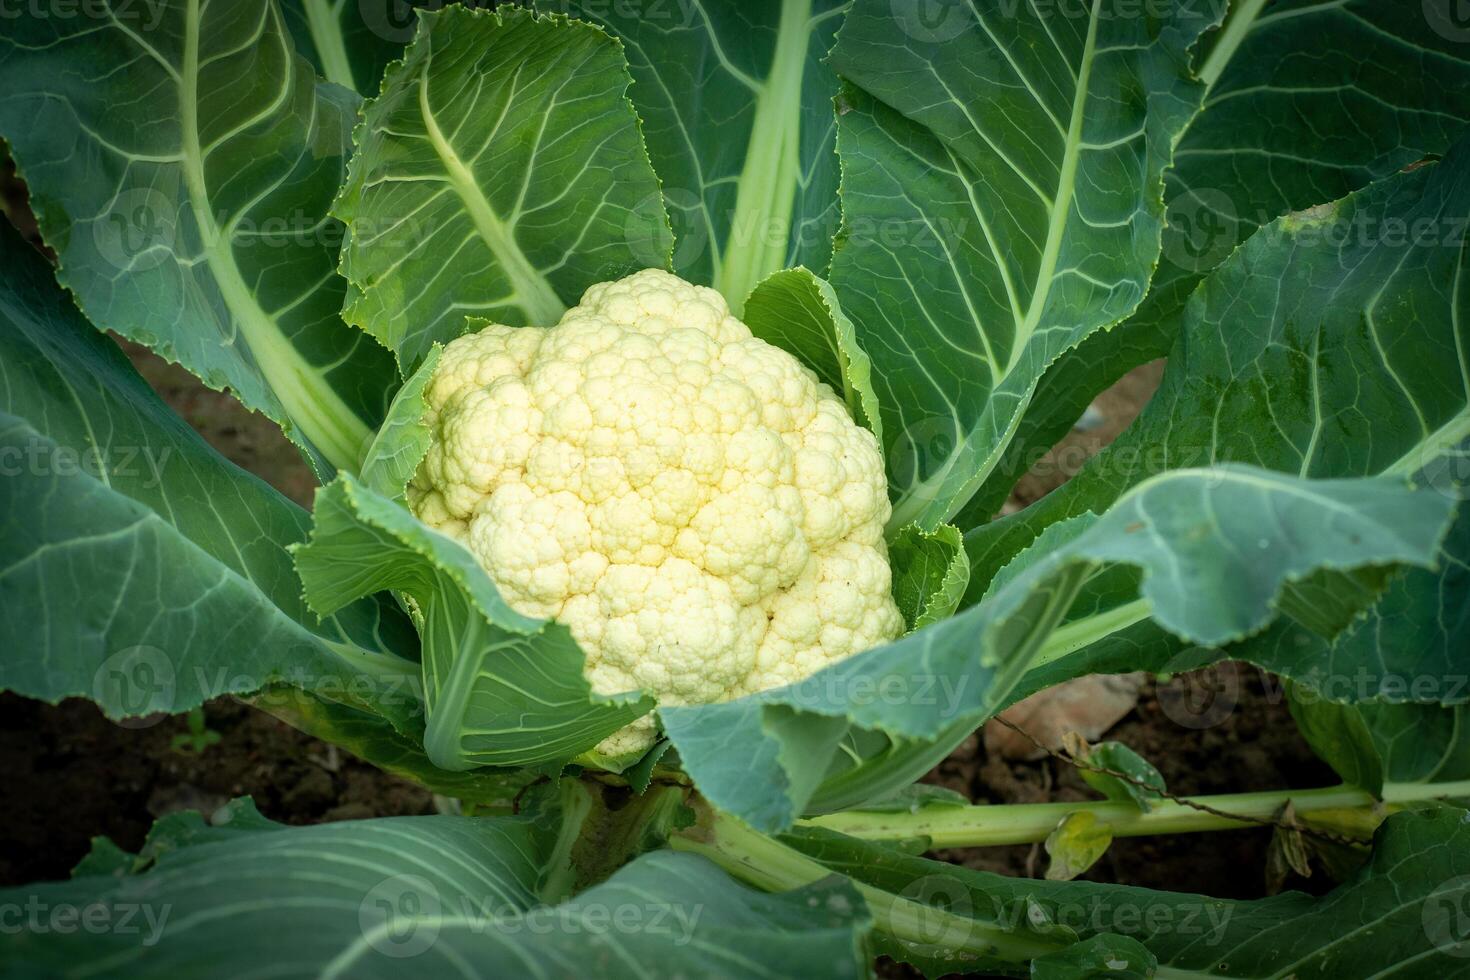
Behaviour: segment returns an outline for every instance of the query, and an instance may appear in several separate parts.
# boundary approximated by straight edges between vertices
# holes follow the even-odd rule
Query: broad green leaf
[[[973,564],[969,601],[977,599],[994,573],[1043,528],[1071,516],[1104,509],[1131,485],[1172,468],[1231,460],[1318,478],[1429,472],[1419,480],[1449,498],[1470,430],[1470,366],[1463,303],[1463,233],[1470,219],[1470,147],[1469,143],[1458,146],[1444,162],[1395,175],[1327,207],[1281,219],[1262,229],[1201,285],[1187,309],[1186,324],[1159,391],[1134,424],[1067,484],[1024,511],[967,532],[965,545]],[[1464,580],[1464,531],[1456,529],[1436,570],[1415,571],[1391,583],[1379,603],[1385,617],[1417,638],[1413,644],[1380,643],[1373,617],[1350,627],[1334,649],[1305,630],[1278,627],[1234,652],[1312,685],[1332,682],[1321,671],[1418,675],[1418,658],[1430,669],[1455,663],[1467,621],[1453,601],[1443,616],[1437,611],[1444,585]],[[1145,628],[1120,641],[1138,667],[1160,668],[1176,651]],[[1097,639],[1131,623],[1109,624],[1119,607],[1110,600],[1099,604],[1076,629]]]
[[[1284,214],[1332,201],[1433,155],[1444,155],[1470,120],[1470,52],[1460,37],[1436,21],[1436,4],[1384,4],[1366,0],[1243,0],[1200,64],[1198,73],[1209,89],[1200,112],[1180,141],[1167,182],[1169,228],[1153,294],[1141,317],[1175,315],[1201,276],[1219,264],[1257,229]]]
[[[1096,395],[1132,367],[1166,355],[1180,334],[1184,304],[1197,284],[1255,230],[1281,215],[1334,200],[1429,156],[1444,154],[1470,119],[1470,50],[1460,33],[1437,29],[1433,17],[1448,18],[1449,4],[1384,3],[1365,0],[1246,0],[1239,2],[1206,56],[1197,59],[1209,90],[1201,110],[1185,132],[1165,176],[1166,223],[1162,252],[1148,295],[1136,313],[1112,331],[1096,335],[1048,369],[1012,444],[1012,453],[958,524],[966,528],[991,517],[1036,455],[1060,439]]]
[[[1365,789],[1377,796],[1381,795],[1386,776],[1382,759],[1365,719],[1355,709],[1316,699],[1310,696],[1303,698],[1288,687],[1290,710],[1300,732],[1316,754],[1331,765],[1345,783]]]
[[[1470,593],[1470,509],[1459,492],[1458,516],[1440,554],[1437,569],[1409,569],[1392,579],[1383,597],[1331,644],[1301,628],[1284,625],[1273,628],[1235,654],[1276,673],[1293,678],[1300,687],[1312,690],[1318,698],[1340,703],[1362,702],[1463,704],[1470,701],[1470,606],[1463,598]]]
[[[394,350],[404,371],[415,368],[434,342],[448,342],[463,332],[468,314],[515,326],[553,326],[588,287],[650,266],[667,267],[671,240],[658,183],[645,152],[636,114],[624,94],[630,82],[618,43],[594,26],[508,7],[493,13],[454,6],[421,15],[418,34],[402,61],[389,67],[380,95],[366,106],[356,137],[358,149],[333,212],[349,226],[341,266],[351,285],[343,315]]]
[[[1079,810],[1064,817],[1043,843],[1050,860],[1044,878],[1049,881],[1070,881],[1087,870],[1106,853],[1113,839],[1111,829],[1086,810]]]
[[[1292,689],[1291,710],[1312,749],[1345,780],[1382,796],[1383,783],[1453,782],[1470,775],[1470,726],[1466,726],[1467,707],[1409,704],[1340,704],[1318,699],[1313,693]]]
[[[412,39],[416,18],[416,8],[406,0],[280,0],[282,12],[298,51],[310,61],[327,80],[369,97],[376,94],[385,68],[392,61],[401,57],[405,46]]]
[[[106,10],[109,16],[50,16],[42,4],[17,9],[0,38],[0,128],[29,187],[42,234],[59,255],[59,277],[94,323],[147,345],[280,423],[323,473],[356,466],[397,380],[388,353],[340,319],[344,285],[335,272],[342,228],[326,214],[345,172],[357,97],[339,88],[317,82],[308,64],[296,54],[277,7],[269,0],[161,0]]]
[[[836,122],[832,104],[839,82],[825,60],[842,19],[847,0],[705,0],[644,4],[610,3],[599,0],[538,0],[539,9],[561,11],[599,25],[622,41],[634,82],[629,94],[638,110],[654,166],[662,180],[664,200],[672,213],[677,240],[672,267],[681,277],[720,289],[738,316],[754,286],[776,271],[802,265],[824,275],[838,228],[838,166],[834,148]]]
[[[89,696],[112,718],[188,710],[210,698],[285,683],[384,713],[399,730],[415,731],[422,723],[414,657],[417,646],[406,618],[392,605],[370,599],[345,606],[323,621],[306,608],[286,547],[306,538],[310,516],[257,478],[228,463],[158,399],[113,342],[87,324],[52,279],[50,268],[7,226],[0,237],[0,461],[8,462],[0,486],[0,608],[0,648],[29,653],[0,658],[0,686],[37,699]]]
[[[364,455],[361,471],[362,483],[379,494],[399,503],[404,501],[406,488],[430,446],[432,434],[423,419],[427,411],[424,392],[437,367],[442,348],[436,345],[429,351],[420,367],[400,388],[388,410],[384,421]]]
[[[296,563],[310,607],[325,615],[362,596],[393,589],[412,598],[422,638],[423,680],[428,715],[424,744],[429,759],[442,768],[459,772],[477,766],[559,765],[588,750],[616,730],[646,713],[653,705],[635,692],[610,698],[594,696],[583,673],[584,655],[565,626],[517,614],[504,600],[468,550],[417,521],[408,510],[343,474],[317,494],[311,540],[295,550]]]
[[[842,396],[855,421],[873,431],[882,444],[881,414],[873,386],[871,361],[858,344],[852,322],[843,314],[832,286],[803,267],[778,272],[761,281],[747,299],[743,318],[754,335],[793,354],[835,392]]]
[[[892,528],[916,522],[929,531],[956,514],[1000,463],[1046,368],[1065,352],[1130,315],[1141,301],[1158,254],[1163,220],[1163,174],[1174,145],[1204,93],[1187,68],[1188,50],[1211,19],[1180,4],[1146,17],[1114,0],[1080,4],[1003,5],[997,1],[945,6],[940,24],[929,24],[911,4],[857,0],[847,17],[832,56],[833,68],[850,83],[838,98],[844,227],[832,262],[832,281],[875,367],[895,506]]]
[[[1390,815],[1377,833],[1370,862],[1330,894],[1319,897],[1293,892],[1255,901],[1239,901],[1083,881],[1059,882],[1018,879],[920,858],[835,833],[803,828],[780,840],[867,888],[928,906],[930,915],[916,914],[910,919],[940,935],[941,926],[970,945],[966,971],[1015,971],[1018,958],[997,956],[1006,948],[993,938],[997,932],[1061,950],[1106,933],[1135,940],[1157,958],[1160,976],[1258,978],[1364,976],[1464,976],[1467,943],[1463,927],[1463,904],[1470,896],[1470,820],[1463,809],[1444,807]],[[951,971],[935,947],[877,934],[879,950],[918,965],[932,976]],[[1050,940],[1037,924],[1051,923],[1054,933]],[[945,949],[952,965],[958,942]]]
[[[1166,473],[1136,488],[1102,518],[1083,517],[1049,529],[1037,546],[1036,557],[997,579],[984,601],[940,623],[826,668],[804,682],[724,704],[659,709],[683,765],[710,802],[761,829],[780,829],[801,813],[813,798],[783,760],[800,757],[809,773],[814,755],[830,761],[838,747],[829,727],[809,722],[798,728],[774,724],[794,709],[803,720],[826,715],[906,744],[892,764],[911,764],[941,738],[957,740],[1000,707],[1064,618],[1085,583],[1113,564],[1141,568],[1134,600],[1158,625],[1188,642],[1218,645],[1253,634],[1272,621],[1278,596],[1286,584],[1322,567],[1346,570],[1367,566],[1432,563],[1450,519],[1451,501],[1433,492],[1416,492],[1400,479],[1310,481],[1239,467]],[[904,772],[909,782],[924,770]],[[883,796],[898,787],[884,784]]]
[[[646,855],[563,904],[545,904],[555,870],[581,825],[577,811],[552,809],[517,817],[402,817],[287,828],[232,806],[246,828],[211,827],[192,814],[179,837],[141,873],[114,877],[91,876],[0,893],[4,902],[38,903],[47,910],[105,909],[108,929],[76,929],[24,923],[6,939],[6,965],[27,975],[158,976],[222,977],[256,973],[290,976],[389,978],[405,975],[570,976],[646,977],[651,963],[671,974],[725,977],[800,974],[855,978],[865,976],[868,918],[853,887],[835,878],[787,893],[769,896],[736,883],[704,858],[664,851]]]
[[[969,566],[960,532],[951,525],[942,525],[931,535],[912,525],[900,530],[889,547],[890,563],[893,569],[893,592],[910,630],[917,630],[941,621],[955,612],[968,584]]]

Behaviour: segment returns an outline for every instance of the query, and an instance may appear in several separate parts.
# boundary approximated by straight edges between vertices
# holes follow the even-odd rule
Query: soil
[[[0,772],[5,779],[7,804],[0,818],[0,886],[64,877],[100,834],[131,850],[139,846],[154,818],[178,809],[210,809],[237,795],[252,795],[264,815],[292,824],[434,811],[431,795],[237,702],[223,700],[205,705],[204,724],[219,740],[197,752],[175,742],[190,731],[187,718],[150,719],[151,724],[122,726],[107,721],[90,703],[73,699],[56,706],[0,694]],[[1145,687],[1137,707],[1106,736],[1127,743],[1159,767],[1172,791],[1185,794],[1324,785],[1335,781],[1298,735],[1275,683],[1253,671],[1228,667],[1209,676],[1186,675]],[[1226,897],[1258,897],[1266,892],[1262,869],[1271,832],[1261,829],[1203,835],[1119,840],[1085,878]],[[228,394],[207,390],[181,367],[165,363],[143,348],[122,342],[134,364],[162,396],[228,458],[262,476],[296,501],[309,506],[313,480],[299,456],[270,421],[241,408]],[[978,801],[999,803],[1094,799],[1073,770],[1053,760],[1013,763],[989,757],[974,736],[926,778]],[[1135,370],[1097,400],[1094,413],[1020,484],[1008,508],[1023,506],[1055,488],[1128,424],[1156,387],[1162,367],[1158,362]],[[1037,846],[944,851],[942,857],[974,868],[1039,877],[1047,862]],[[1234,688],[1234,710],[1206,727],[1176,722],[1189,687],[1223,682]],[[17,225],[34,235],[18,185],[0,172],[0,200]]]

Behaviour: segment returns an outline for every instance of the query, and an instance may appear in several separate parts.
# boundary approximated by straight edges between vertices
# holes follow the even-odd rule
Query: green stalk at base
[[[932,848],[996,846],[1044,841],[1066,815],[1083,810],[1092,814],[1117,837],[1239,829],[1273,817],[1290,801],[1298,817],[1340,826],[1346,832],[1367,838],[1383,815],[1407,803],[1440,799],[1470,797],[1469,781],[1417,784],[1384,784],[1381,802],[1364,790],[1346,786],[1294,791],[1272,791],[1197,797],[1191,801],[1247,819],[1233,819],[1165,799],[1145,813],[1131,802],[1098,801],[982,806],[932,806],[908,813],[847,811],[811,818],[803,823],[868,840],[929,839]]]
[[[1066,940],[1049,941],[1018,933],[1003,923],[989,923],[900,897],[849,879],[866,903],[879,930],[900,940],[944,948],[961,958],[966,954],[1018,963],[1067,947]],[[698,804],[699,820],[697,827],[669,838],[671,848],[704,856],[738,879],[766,891],[786,891],[808,885],[834,874],[830,869],[787,846],[740,823],[736,819]]]

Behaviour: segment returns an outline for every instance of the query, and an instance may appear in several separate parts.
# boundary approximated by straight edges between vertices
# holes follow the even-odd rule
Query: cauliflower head
[[[890,515],[882,456],[874,435],[854,422],[841,400],[790,354],[753,336],[717,293],[658,270],[595,286],[549,330],[491,325],[449,343],[425,392],[433,443],[408,490],[409,506],[420,519],[468,546],[515,610],[565,623],[586,654],[589,683],[600,694],[644,689],[665,704],[710,703],[794,682],[835,661],[896,637],[905,625],[892,595],[883,528]],[[607,755],[628,755],[653,741],[652,719],[646,717],[598,746]]]

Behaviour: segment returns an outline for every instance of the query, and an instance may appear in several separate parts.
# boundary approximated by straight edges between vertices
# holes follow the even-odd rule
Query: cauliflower
[[[476,556],[513,609],[566,624],[586,654],[589,683],[600,694],[643,689],[667,705],[717,702],[801,680],[828,664],[898,636],[904,623],[893,598],[883,529],[890,515],[882,456],[875,436],[855,423],[838,397],[790,354],[754,337],[715,291],[648,269],[617,282],[596,285],[550,330],[489,325],[449,343],[425,392],[433,443],[408,490],[409,506],[420,519],[461,542]],[[608,738],[597,751],[622,756],[643,749],[654,737],[647,717]]]

